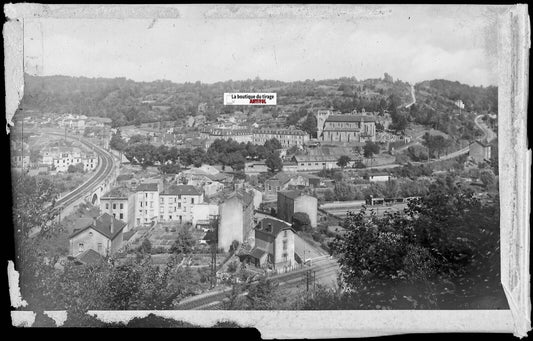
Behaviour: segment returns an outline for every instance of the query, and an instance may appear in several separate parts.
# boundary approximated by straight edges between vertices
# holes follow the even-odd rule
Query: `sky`
[[[179,83],[200,81],[204,83],[255,78],[289,81],[346,77],[354,77],[358,79],[379,78],[386,72],[396,79],[413,83],[434,79],[446,79],[472,85],[497,85],[497,30],[495,10],[489,6],[449,6],[399,6],[381,7],[379,12],[359,11],[357,15],[345,15],[352,9],[344,7],[341,15],[335,15],[336,8],[329,7],[329,11],[288,11],[289,15],[247,17],[248,12],[239,15],[213,16],[198,15],[205,7],[195,12],[182,11],[182,17],[175,19],[34,19],[24,21],[24,39],[25,72],[38,75],[61,75],[95,77],[124,77],[138,81],[149,81],[164,79]]]

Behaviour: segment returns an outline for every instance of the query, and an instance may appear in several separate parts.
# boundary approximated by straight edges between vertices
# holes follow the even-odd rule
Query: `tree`
[[[312,137],[316,137],[317,129],[317,120],[314,114],[308,114],[305,121],[302,124],[301,128],[306,132]]]
[[[279,155],[279,153],[275,152],[273,152],[266,158],[265,163],[269,170],[271,172],[275,173],[281,171],[283,168],[283,163]]]
[[[348,165],[351,160],[349,156],[345,155],[341,155],[343,156],[340,156],[337,162],[337,165],[342,168],[344,168]]]
[[[142,253],[150,254],[148,253],[150,253],[152,249],[152,245],[149,239],[148,238],[144,238],[139,248]]]
[[[310,229],[311,227],[311,222],[309,217],[307,213],[299,212],[297,212],[293,214],[293,225],[292,225],[296,231],[306,231]]]
[[[492,171],[487,169],[488,170],[484,170],[480,171],[479,178],[483,184],[486,188],[491,187],[496,182],[496,178]]]
[[[364,157],[368,158],[372,158],[374,156],[372,155],[378,154],[380,150],[379,145],[371,141],[367,141],[363,148]]]
[[[375,308],[377,304],[382,307],[397,307],[405,296],[414,304],[413,308],[438,308],[439,304],[445,304],[445,297],[441,295],[444,284],[449,288],[455,288],[455,303],[464,305],[467,298],[478,293],[480,286],[486,292],[493,294],[499,290],[499,258],[498,247],[499,213],[498,202],[483,204],[473,196],[473,192],[456,185],[453,178],[449,177],[437,181],[421,199],[411,199],[405,212],[387,213],[381,218],[374,213],[370,213],[364,208],[358,213],[349,213],[342,226],[348,231],[342,238],[337,237],[331,245],[333,252],[339,259],[343,286],[354,292],[361,298],[360,307]]]
[[[173,253],[180,254],[187,254],[193,251],[193,248],[195,244],[195,241],[192,235],[188,229],[182,229],[178,234],[177,238],[169,250]]]
[[[109,147],[112,149],[119,151],[123,151],[126,147],[126,143],[122,137],[120,129],[117,129],[115,133],[112,136],[109,143]],[[135,139],[133,142],[130,138],[130,143],[135,143]]]
[[[275,138],[271,138],[273,139],[268,140],[264,143],[264,147],[271,153],[275,152],[280,149],[282,149],[282,146],[280,142]]]

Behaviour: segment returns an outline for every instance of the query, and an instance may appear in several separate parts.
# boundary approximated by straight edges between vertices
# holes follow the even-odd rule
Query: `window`
[[[268,190],[271,191],[272,190],[271,185],[268,185]]]
[[[116,208],[116,204],[114,202],[113,204],[113,210],[117,209]]]
[[[93,235],[92,231],[91,233],[90,231],[88,235],[90,236],[88,237],[90,237],[94,236]]]
[[[120,205],[120,209],[123,209],[124,208],[124,204],[122,202]]]
[[[120,213],[119,215],[119,219],[121,219],[122,221],[123,217],[123,213]]]
[[[286,231],[285,229],[284,234],[284,235],[282,236],[287,237],[287,229]]]
[[[102,243],[98,243],[97,245],[97,249],[100,254],[102,251]]]
[[[194,204],[194,198],[191,198],[191,203]]]
[[[172,215],[169,215],[169,220],[172,220]]]
[[[108,208],[109,210],[109,205],[107,202],[105,206],[107,210]]]
[[[143,207],[143,202],[141,200],[140,205],[140,207]]]
[[[287,250],[287,240],[283,240],[283,250]]]
[[[181,203],[178,203],[178,208],[181,208]]]
[[[84,251],[84,245],[83,243],[79,243],[78,246],[78,250],[80,253]]]

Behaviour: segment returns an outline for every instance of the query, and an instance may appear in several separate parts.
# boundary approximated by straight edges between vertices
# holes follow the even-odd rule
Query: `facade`
[[[306,213],[309,217],[312,228],[317,228],[318,201],[317,198],[304,194],[299,191],[282,191],[278,192],[277,205],[277,217],[286,221],[292,223],[294,214],[298,212]]]
[[[333,155],[295,155],[291,160],[297,164],[297,169],[299,172],[312,171],[320,171],[326,169],[331,169],[340,168],[337,164],[338,160],[338,157]]]
[[[275,270],[285,266],[288,267],[295,265],[294,249],[294,241],[295,233],[290,224],[276,219],[266,218],[260,221],[254,228],[254,235],[255,244],[253,249],[251,250],[250,255],[255,261],[256,266],[264,267],[269,261],[273,266]]]
[[[48,166],[52,166],[59,172],[67,172],[70,165],[75,166],[79,164],[83,164],[83,171],[91,171],[97,168],[98,162],[98,157],[93,153],[85,153],[75,148],[51,148],[43,151],[41,163]]]
[[[252,237],[250,232],[253,226],[254,203],[252,194],[245,191],[236,191],[227,199],[219,205],[218,247],[227,251],[231,245],[231,243],[235,240],[242,244],[245,241]]]
[[[157,221],[159,213],[159,183],[142,183],[138,185],[135,191],[135,226],[145,225],[149,224],[153,221]]]
[[[253,144],[263,145],[267,141],[276,138],[281,144],[283,148],[289,148],[293,146],[302,146],[309,141],[309,134],[301,130],[295,129],[258,129],[253,132]]]
[[[193,210],[194,206],[203,203],[203,194],[193,186],[189,185],[173,185],[159,194],[159,221],[177,221],[181,223],[188,222],[193,222]]]
[[[135,193],[124,187],[115,187],[108,192],[104,196],[100,198],[100,208],[101,212],[107,213],[115,218],[127,223],[127,226],[123,232],[127,232],[130,228],[134,226],[135,206]]]
[[[264,186],[264,195],[266,200],[272,200],[276,198],[278,191],[286,190],[291,179],[289,175],[283,172],[280,172],[265,181]]]
[[[105,213],[96,218],[83,218],[78,221],[78,225],[69,238],[69,251],[70,255],[75,257],[85,252],[90,249],[95,251],[104,257],[112,254],[121,248],[123,240],[123,231],[127,225],[125,222],[115,219],[110,215]]]
[[[491,147],[489,144],[479,141],[474,141],[470,146],[469,152],[469,156],[473,158],[472,159],[478,163],[484,162],[486,159],[487,161],[491,159]]]
[[[331,115],[324,120],[324,125],[322,129],[322,135],[317,137],[322,141],[335,142],[356,142],[375,141],[376,129],[375,122],[376,124],[376,118],[371,116],[361,115],[346,114],[344,115]]]
[[[370,182],[386,182],[391,180],[394,178],[391,174],[383,172],[379,172],[377,173],[370,173],[368,174]]]
[[[16,151],[18,152],[13,153],[11,157],[11,167],[14,168],[25,168],[25,169],[29,168],[30,164],[30,159],[29,152],[28,152],[24,154],[20,152]]]
[[[229,140],[230,139],[240,143],[242,142],[245,143],[253,141],[253,133],[251,129],[245,128],[234,129],[230,128],[209,128],[203,130],[200,134],[200,138],[208,141],[209,145],[217,139]]]

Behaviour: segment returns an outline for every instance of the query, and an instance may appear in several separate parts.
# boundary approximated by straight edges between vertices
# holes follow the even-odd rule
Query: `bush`
[[[293,226],[296,231],[304,231],[309,230],[311,226],[311,222],[309,217],[308,214],[301,212],[296,212],[293,216]]]
[[[238,264],[237,261],[232,261],[232,262],[228,264],[227,271],[230,273],[234,273],[236,272],[238,268]]]

